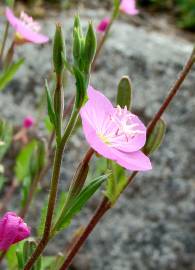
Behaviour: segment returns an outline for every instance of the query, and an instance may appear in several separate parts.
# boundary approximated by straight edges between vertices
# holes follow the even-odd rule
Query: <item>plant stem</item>
[[[86,228],[75,244],[69,252],[62,266],[59,270],[66,270],[69,266],[77,253],[95,227],[104,215],[111,207],[111,205],[106,197],[105,198],[104,196],[103,201],[100,205],[92,218],[89,222]],[[171,88],[169,93],[158,111],[155,115],[152,120],[148,126],[147,131],[147,135],[149,135],[153,130],[157,122],[161,117],[164,112],[176,94],[179,90],[183,82],[190,71],[194,63],[194,49],[192,53],[188,60],[179,76],[179,77]],[[134,178],[138,173],[139,172],[135,171],[129,177],[126,185],[121,193],[125,190],[128,185],[132,182]]]
[[[97,49],[92,63],[91,68],[92,72],[95,68],[96,62],[101,50],[102,50],[102,48],[105,42],[106,41],[111,28],[114,21],[114,19],[112,18],[106,30],[99,43]]]
[[[7,38],[8,34],[9,26],[9,22],[6,22],[4,34],[1,48],[0,55],[0,62],[4,61],[3,60],[3,55],[4,51]]]
[[[78,111],[74,109],[71,116],[61,141],[60,144],[57,145],[55,154],[53,170],[50,187],[49,199],[47,212],[44,230],[42,238],[39,243],[37,247],[31,256],[24,268],[24,270],[30,270],[43,251],[49,240],[50,231],[52,223],[52,220],[54,209],[57,193],[58,184],[62,159],[65,145],[73,129],[78,117]]]
[[[80,177],[80,172],[82,172],[84,168],[85,169],[94,153],[94,151],[91,147],[86,153],[83,159],[80,163],[76,172],[76,173],[77,178],[79,174]],[[67,200],[64,206],[58,219],[54,225],[51,231],[50,236],[50,240],[55,234],[56,228],[57,228],[61,221],[65,213],[69,206],[69,202],[70,202],[67,197]],[[73,178],[70,185],[70,187],[72,183],[77,181],[78,179],[79,178],[75,179],[73,175]],[[83,183],[79,183],[83,186],[85,184]],[[84,180],[86,180],[85,178]]]
[[[82,245],[88,237],[89,235],[93,230],[99,221],[108,210],[109,209],[111,208],[111,205],[107,198],[104,197],[102,201],[96,211],[94,215],[87,226],[82,234],[77,240],[68,254],[64,263],[60,269],[58,270],[63,270],[67,269],[70,265],[73,259],[81,247]]]

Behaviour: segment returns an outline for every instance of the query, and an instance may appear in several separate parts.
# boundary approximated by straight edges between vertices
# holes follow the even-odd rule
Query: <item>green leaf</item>
[[[68,62],[64,54],[62,52],[62,59],[65,67],[73,76],[73,72],[72,67]]]
[[[102,176],[101,176],[93,180],[83,188],[83,189],[80,193],[75,199],[72,203],[69,209],[67,209],[67,211],[61,215],[61,217],[56,228],[57,231],[59,231],[65,228],[70,224],[72,219],[83,207],[92,196],[99,188],[104,181],[108,178],[109,174],[107,174]]]
[[[44,122],[45,126],[49,133],[51,133],[54,129],[54,127],[50,120],[50,117],[47,115],[44,120]]]
[[[23,260],[24,266],[36,248],[37,246],[36,241],[35,243],[34,239],[30,238],[31,239],[27,239],[24,243],[22,252]],[[42,262],[42,257],[40,256],[33,266],[32,270],[41,270]]]
[[[67,197],[67,192],[61,192],[59,196],[59,198],[56,205],[54,212],[53,223],[55,224],[58,219],[65,204]]]
[[[9,270],[13,270],[17,269],[17,264],[18,266],[17,262],[16,251],[17,245],[15,244],[16,245],[12,245],[8,250],[6,254],[6,262]]]
[[[165,135],[166,129],[166,125],[165,123],[161,118],[156,124],[153,130],[149,136],[148,137],[146,141],[146,143],[143,150],[145,154],[149,155],[153,153],[159,148],[163,141]]]
[[[73,71],[75,76],[76,82],[76,87],[77,91],[76,96],[76,108],[79,109],[80,109],[84,102],[86,98],[86,80],[84,75],[78,68],[74,67],[73,66]]]
[[[109,160],[108,163],[110,165],[109,168],[110,169],[112,173],[111,174],[108,178],[108,180],[106,183],[106,189],[104,193],[107,198],[109,199],[113,206],[117,200],[124,188],[127,182],[127,178],[125,173],[125,169],[120,166],[114,162]]]
[[[0,161],[1,161],[8,150],[11,144],[12,140],[12,132],[13,134],[12,128],[8,123],[0,119],[0,140],[2,143],[2,145],[0,145]]]
[[[41,270],[51,270],[51,268],[50,268],[52,264],[55,259],[55,257],[53,256],[43,256],[42,259],[42,266]],[[56,269],[59,270],[59,269],[60,268]],[[53,270],[55,270],[54,268]]]
[[[45,86],[47,98],[47,102],[48,114],[51,122],[54,126],[55,128],[56,126],[56,116],[54,110],[51,96],[47,81],[45,81]]]
[[[3,74],[0,75],[0,91],[4,89],[10,81],[11,81],[18,70],[24,62],[24,59],[20,59],[20,60],[15,63],[14,63],[6,69],[3,73]]]
[[[59,270],[63,263],[65,258],[64,254],[60,253],[59,253],[50,264],[49,266],[48,264],[48,269],[45,270]]]
[[[25,178],[26,177],[31,175],[31,170],[30,172],[31,166],[31,159],[33,152],[35,149],[37,145],[37,142],[34,140],[29,143],[22,149],[17,157],[16,162],[15,171],[16,177],[19,181],[23,181]]]
[[[0,176],[0,192],[3,187],[5,183],[5,178],[1,173]]]
[[[40,238],[43,234],[44,230],[44,229],[46,218],[47,211],[48,205],[48,198],[47,198],[43,205],[42,209],[41,210],[40,222],[37,229],[37,233]]]
[[[132,97],[132,91],[130,79],[126,76],[123,76],[119,83],[118,87],[117,100],[116,102],[118,106],[119,104],[121,108],[124,108],[126,106],[128,110],[130,110]]]

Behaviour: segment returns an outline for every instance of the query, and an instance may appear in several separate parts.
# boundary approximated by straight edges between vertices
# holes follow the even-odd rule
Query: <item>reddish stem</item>
[[[96,211],[94,215],[87,226],[82,234],[75,243],[67,256],[65,261],[64,263],[59,270],[63,270],[68,269],[73,259],[81,247],[82,245],[88,237],[89,235],[93,230],[99,221],[108,210],[109,208],[110,210],[111,205],[107,198],[104,197],[103,200]]]

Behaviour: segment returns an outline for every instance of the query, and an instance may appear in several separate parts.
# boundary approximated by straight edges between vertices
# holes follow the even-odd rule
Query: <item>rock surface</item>
[[[177,96],[164,116],[167,126],[165,141],[160,149],[152,158],[153,170],[145,174],[140,173],[133,184],[120,199],[116,205],[97,227],[76,259],[74,265],[76,269],[115,270],[195,270],[195,165],[195,122],[194,117],[195,113],[194,74],[191,73]],[[158,109],[163,99],[191,52],[192,44],[175,36],[169,36],[153,31],[147,31],[143,28],[139,28],[120,20],[115,23],[109,39],[97,63],[96,71],[92,77],[92,84],[103,92],[114,101],[118,82],[122,75],[129,75],[132,80],[133,90],[133,110],[137,112],[143,120],[148,121]],[[43,91],[43,81],[51,70],[51,44],[44,46],[27,45],[17,49],[18,56],[26,55],[26,64],[21,68],[12,84],[0,96],[0,114],[14,122],[19,123],[26,114],[36,115],[35,107]],[[82,135],[73,137],[64,159],[61,188],[70,177],[78,161],[85,149],[79,150],[83,144]],[[70,47],[72,20],[71,16],[76,12],[72,10],[59,14],[51,13],[49,18],[44,21],[43,29],[52,37],[56,20],[61,21],[64,25],[68,47]],[[82,23],[86,24],[89,19],[94,19],[96,24],[106,13],[102,10],[81,10]],[[84,224],[98,202],[98,198],[73,224],[74,229],[80,224]],[[58,238],[55,246],[50,245],[49,252],[56,252],[56,247],[63,248],[66,236]],[[69,82],[67,96],[71,95],[73,84]],[[41,201],[37,201],[35,209],[39,208]],[[74,151],[69,151],[72,146]]]

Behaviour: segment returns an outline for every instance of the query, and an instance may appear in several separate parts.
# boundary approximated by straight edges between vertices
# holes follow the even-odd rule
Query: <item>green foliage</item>
[[[191,30],[195,30],[195,0],[176,0],[176,4],[178,8],[178,15],[180,19],[178,21],[178,25],[183,28],[185,28]]]
[[[149,155],[153,153],[159,148],[163,141],[165,135],[166,129],[166,125],[165,123],[161,118],[156,124],[153,130],[149,136],[148,137],[146,141],[146,143],[144,147],[144,154],[145,152],[148,156]]]
[[[92,196],[99,188],[104,181],[108,178],[109,174],[107,174],[96,178],[88,183],[82,190],[75,198],[76,199],[72,200],[71,205],[67,208],[69,209],[63,209],[60,217],[57,223],[56,230],[57,231],[59,231],[66,228],[70,224],[72,219],[84,206]]]
[[[3,74],[0,74],[0,91],[2,91],[10,82],[13,78],[16,73],[24,62],[24,59],[21,59],[19,60],[15,63],[11,64],[6,70],[1,73]]]
[[[163,0],[165,1],[159,0],[139,0],[138,2],[140,6],[147,7],[151,7],[156,10],[164,11],[168,11],[172,13],[172,15],[176,17],[177,23],[178,26],[182,28],[188,29],[194,31],[195,29],[195,0]]]
[[[9,148],[11,144],[12,140],[12,127],[6,122],[0,119],[0,144],[1,142],[0,147],[0,163],[1,161]]]
[[[108,176],[108,180],[106,183],[106,188],[104,193],[107,198],[109,199],[112,204],[113,205],[117,200],[124,188],[127,183],[127,178],[125,173],[125,169],[120,166],[114,162],[110,160],[108,160],[108,167],[111,171],[111,173],[109,177]]]
[[[47,106],[49,118],[51,123],[52,123],[55,128],[56,126],[56,114],[55,116],[54,108],[51,95],[50,92],[47,81],[45,81],[45,86],[47,98]]]
[[[18,245],[21,245],[19,244],[14,244],[16,245],[12,245],[8,250],[6,254],[6,262],[9,270],[13,270],[17,269],[18,263],[16,255],[16,250]]]
[[[37,144],[38,143],[34,140],[33,140],[24,147],[20,152],[16,160],[15,172],[17,180],[22,182],[26,177],[31,176],[31,162],[33,154],[33,152]]]
[[[23,207],[24,206],[28,198],[29,191],[32,183],[37,174],[38,174],[44,165],[45,161],[45,148],[43,143],[39,141],[33,140],[25,146],[24,147],[17,156],[15,168],[15,174],[17,179],[21,184],[22,182],[22,187],[21,191],[22,197],[21,203]]]
[[[48,266],[43,269],[45,270],[59,270],[62,265],[64,261],[64,255],[60,253],[50,261],[50,265],[49,263]]]
[[[43,235],[45,222],[46,220],[47,209],[48,203],[48,198],[43,204],[43,206],[41,210],[41,213],[40,222],[37,229],[38,236],[42,237],[41,236]]]

